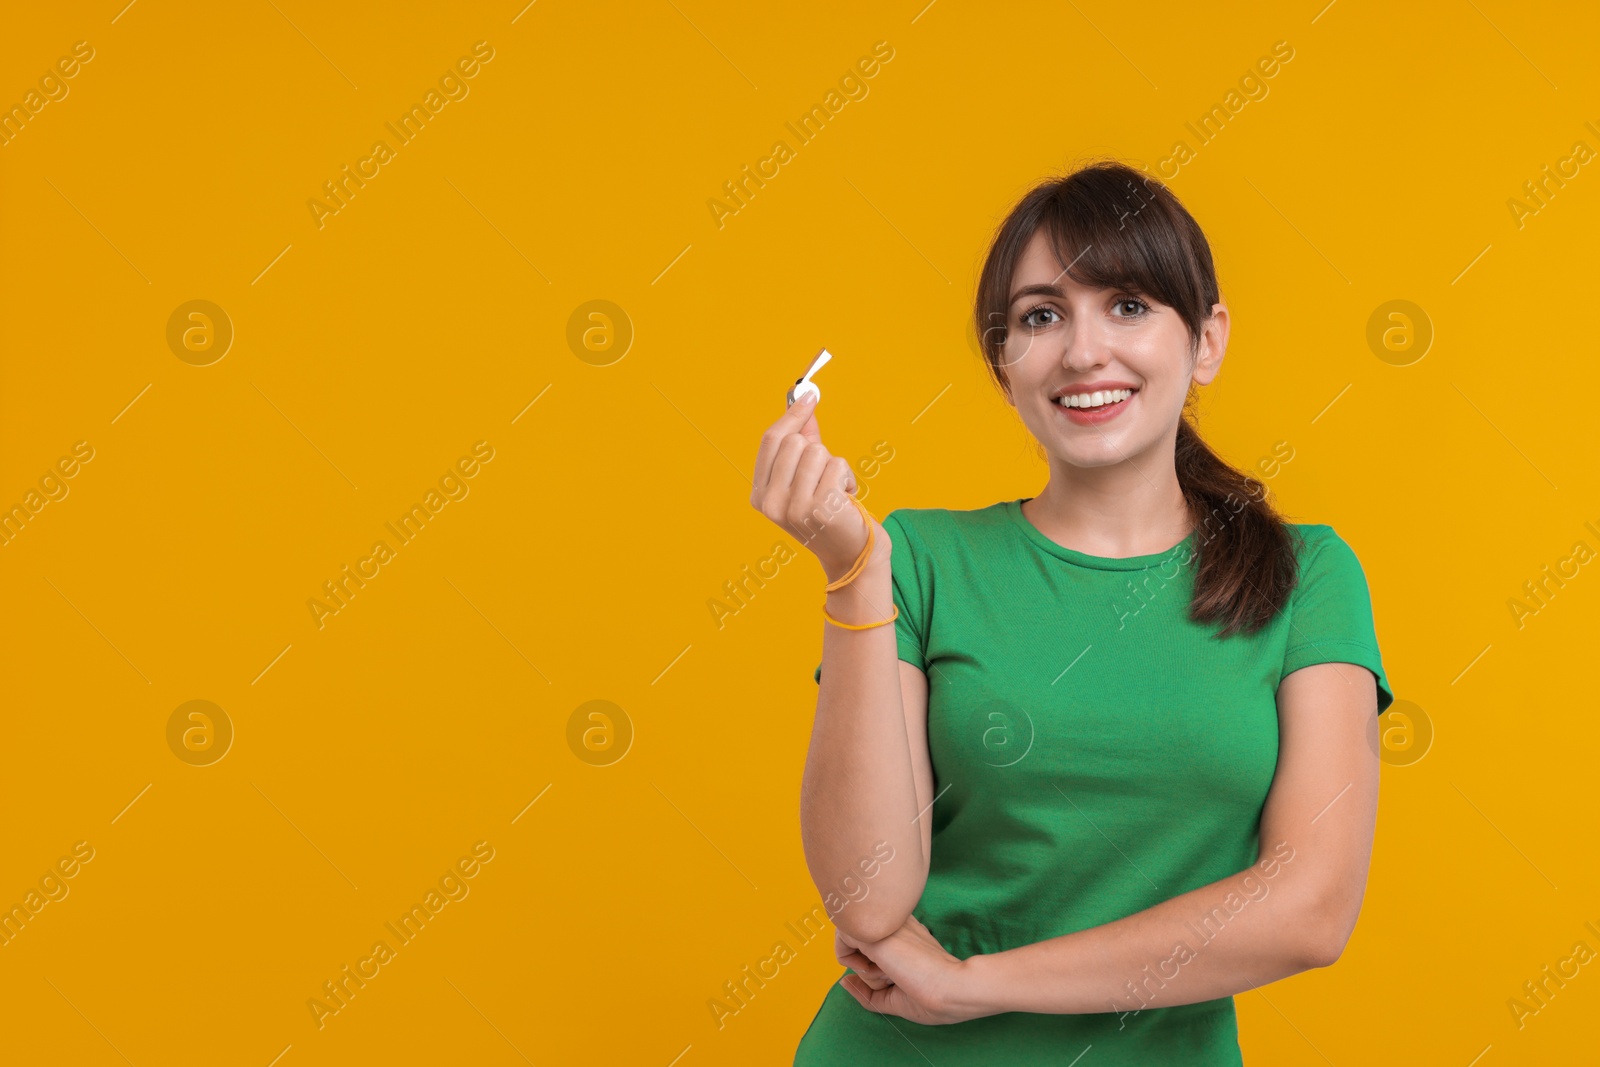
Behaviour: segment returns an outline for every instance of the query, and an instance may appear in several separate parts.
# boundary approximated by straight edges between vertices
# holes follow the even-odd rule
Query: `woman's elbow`
[[[1334,907],[1317,909],[1302,925],[1306,936],[1302,939],[1300,956],[1304,969],[1322,968],[1331,966],[1339,960],[1353,933],[1356,915],[1346,914],[1346,909]]]
[[[875,893],[859,901],[851,902],[831,918],[836,927],[860,944],[882,941],[900,929],[913,912],[917,900],[901,901],[893,899],[891,895]]]
[[[836,926],[859,944],[865,944],[883,940],[898,930],[910,914],[909,910],[902,914],[884,909],[873,911],[861,910],[851,907],[835,916],[833,920]]]
[[[1315,939],[1302,950],[1300,958],[1301,970],[1308,970],[1332,966],[1341,957],[1346,940],[1327,936],[1322,936]]]

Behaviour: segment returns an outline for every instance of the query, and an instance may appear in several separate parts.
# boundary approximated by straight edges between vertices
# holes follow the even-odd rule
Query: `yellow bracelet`
[[[868,538],[865,546],[850,570],[839,579],[825,587],[825,591],[831,592],[844,587],[859,576],[871,554],[875,540],[875,526],[873,518],[861,502],[855,496],[849,496],[850,500],[860,512],[868,530]]]
[[[843,623],[834,619],[828,613],[824,604],[823,611],[826,620],[836,626],[850,630],[862,630],[884,625],[893,621],[898,617],[899,611],[898,606],[894,605],[894,614],[887,619],[876,622],[858,625]]]

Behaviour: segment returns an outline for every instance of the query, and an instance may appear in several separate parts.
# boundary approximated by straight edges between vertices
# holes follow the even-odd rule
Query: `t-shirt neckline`
[[[1156,553],[1126,557],[1100,557],[1069,548],[1052,540],[1035,527],[1021,510],[1021,505],[1032,498],[1019,498],[1006,502],[1005,509],[1012,522],[1019,527],[1028,540],[1050,554],[1069,563],[1090,569],[1116,571],[1139,570],[1158,565],[1177,552],[1194,542],[1196,531],[1192,530],[1179,542],[1170,548]]]

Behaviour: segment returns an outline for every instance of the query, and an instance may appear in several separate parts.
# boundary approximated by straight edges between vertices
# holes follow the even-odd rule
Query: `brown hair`
[[[1043,226],[1069,276],[1081,284],[1101,288],[1122,287],[1150,296],[1175,309],[1189,330],[1191,358],[1197,354],[1201,331],[1220,295],[1209,244],[1196,221],[1164,185],[1143,172],[1119,162],[1103,160],[1038,184],[1024,196],[999,227],[983,266],[976,295],[975,318],[979,346],[994,382],[1009,395],[1004,349],[1011,287],[1017,262],[1034,234]],[[1197,529],[1198,565],[1188,617],[1197,622],[1222,622],[1219,638],[1237,631],[1252,633],[1269,622],[1287,600],[1297,581],[1297,568],[1288,529],[1266,497],[1264,485],[1226,463],[1203,441],[1194,426],[1199,390],[1191,383],[1176,437],[1174,460],[1177,478]]]

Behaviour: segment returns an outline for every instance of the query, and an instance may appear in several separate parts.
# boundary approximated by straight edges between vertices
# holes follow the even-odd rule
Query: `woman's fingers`
[[[820,441],[809,441],[800,451],[798,461],[790,482],[791,490],[791,504],[797,501],[810,501],[816,497],[820,482],[827,464],[834,457]],[[790,521],[798,525],[809,516],[808,512],[790,513]]]
[[[848,967],[872,988],[881,989],[894,984],[886,973],[872,965],[863,957],[858,960],[849,960],[841,961],[842,965]]]
[[[903,990],[893,986],[880,990],[867,985],[859,976],[847,975],[840,982],[846,989],[864,1008],[876,1012],[896,1015],[910,1019],[915,1019],[915,1007]]]
[[[838,963],[851,969],[874,989],[881,989],[893,984],[885,972],[860,952],[848,952],[838,956]]]
[[[813,441],[820,441],[820,430],[816,418],[816,407],[814,402],[808,402],[807,406],[811,409],[798,431],[803,437]]]
[[[790,407],[763,433],[755,465],[753,480],[757,491],[768,484],[773,461],[783,440],[808,426],[811,439],[820,439],[820,433],[814,417],[814,400],[803,399]]]
[[[848,515],[857,485],[850,462],[831,453],[821,441],[813,401],[804,399],[790,407],[763,435],[750,497],[751,505],[816,555],[829,575],[842,573],[861,553],[872,528]]]
[[[779,524],[788,522],[789,512],[795,499],[809,499],[809,493],[801,491],[794,484],[795,472],[809,444],[805,439],[797,434],[792,434],[779,444],[771,465],[767,484],[758,491],[763,493],[761,510]]]
[[[836,958],[841,965],[851,969],[860,976],[874,989],[881,989],[893,983],[876,963],[860,951],[858,943],[841,929],[836,928]]]
[[[859,976],[845,975],[839,982],[847,991],[853,997],[865,1008],[876,1011],[867,993],[861,987],[866,984],[860,980]]]
[[[823,476],[824,483],[838,488],[845,493],[853,496],[857,488],[856,480],[849,461],[839,456],[834,456]]]
[[[857,976],[870,988],[876,990],[880,990],[888,988],[894,985],[892,980],[880,974],[876,976],[868,973],[856,972]]]

